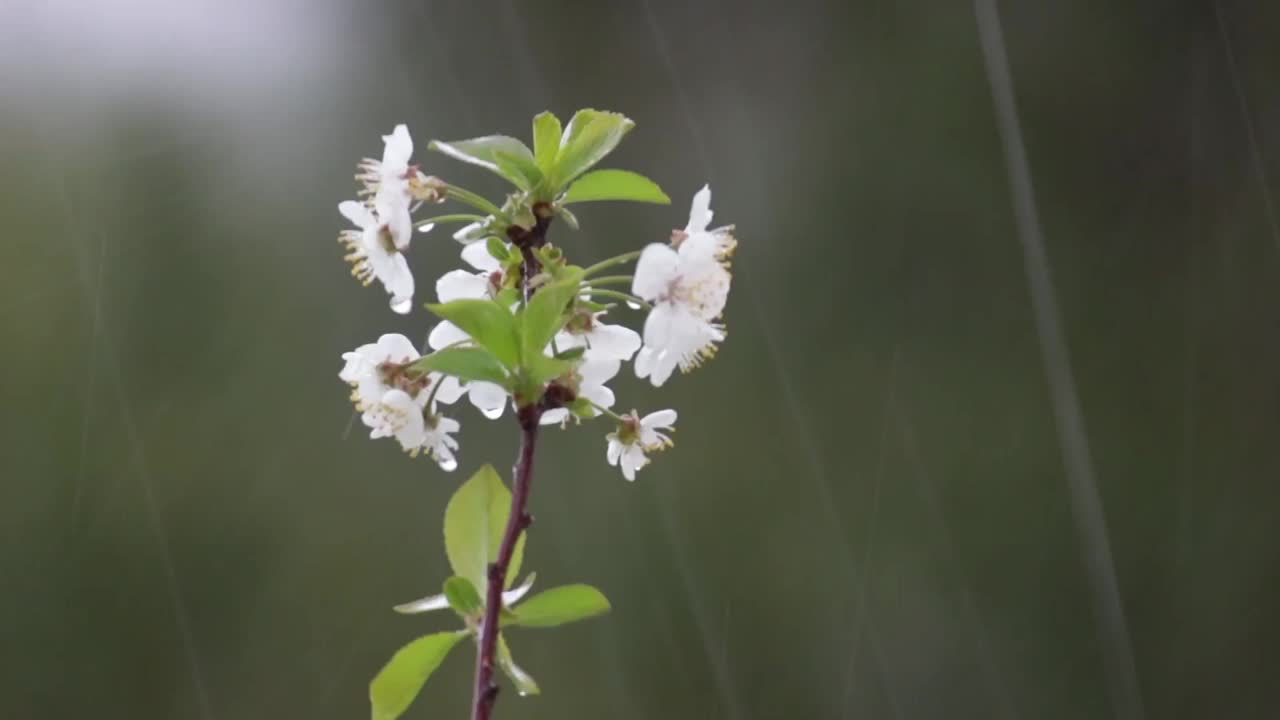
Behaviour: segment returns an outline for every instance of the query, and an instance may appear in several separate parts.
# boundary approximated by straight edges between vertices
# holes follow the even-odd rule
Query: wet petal
[[[436,281],[436,290],[439,302],[445,303],[460,299],[484,299],[487,295],[488,279],[482,274],[475,274],[462,270],[454,270],[447,273]]]
[[[477,241],[464,246],[460,257],[468,264],[477,270],[486,273],[491,273],[501,269],[501,265],[498,260],[491,255],[485,242]]]
[[[648,429],[671,429],[674,425],[677,419],[677,412],[672,409],[665,409],[649,413],[641,419],[641,427]]]
[[[440,594],[426,597],[407,603],[397,605],[393,608],[396,612],[404,614],[413,614],[438,610],[449,607],[448,601],[445,595]]]
[[[637,264],[632,286],[632,293],[643,299],[653,300],[667,293],[679,270],[679,255],[669,245],[654,243],[645,248]]]
[[[338,207],[340,213],[358,227],[362,229],[366,228],[376,223],[372,213],[366,205],[355,201],[343,201]]]
[[[704,185],[693,197],[688,225],[686,227],[686,233],[702,232],[706,230],[714,216],[710,208],[711,193],[709,185]]]

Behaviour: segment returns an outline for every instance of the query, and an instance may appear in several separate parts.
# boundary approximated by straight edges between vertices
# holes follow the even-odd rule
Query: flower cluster
[[[360,200],[341,203],[338,210],[357,228],[341,233],[355,276],[367,285],[377,279],[391,297],[392,311],[408,313],[416,286],[406,258],[419,206],[448,198],[470,205],[481,213],[449,215],[417,221],[422,231],[442,222],[465,223],[453,236],[461,243],[461,268],[447,270],[434,284],[438,305],[428,306],[443,319],[429,332],[425,358],[403,335],[386,335],[347,354],[340,377],[354,387],[352,397],[372,437],[395,437],[407,452],[431,456],[447,471],[456,467],[458,421],[440,415],[440,408],[466,396],[485,418],[497,419],[509,408],[535,407],[541,424],[560,425],[606,415],[617,424],[607,438],[607,460],[629,480],[648,463],[650,453],[669,447],[676,411],[617,414],[611,383],[629,361],[637,377],[661,387],[677,368],[686,373],[711,358],[727,333],[721,318],[731,284],[729,261],[736,244],[731,225],[711,229],[710,188],[705,186],[695,194],[687,224],[663,242],[583,268],[572,265],[546,238],[546,227],[557,217],[576,229],[577,222],[566,206],[584,200],[624,199],[666,203],[670,201],[650,180],[621,170],[583,171],[613,147],[579,152],[574,143],[597,142],[607,135],[574,129],[576,125],[614,123],[625,133],[631,122],[615,114],[581,111],[553,146],[537,144],[532,151],[513,138],[493,136],[454,143],[432,143],[432,149],[501,174],[518,187],[500,206],[420,171],[410,160],[414,145],[404,124],[385,137],[383,158],[359,163]],[[646,310],[642,334],[614,320],[625,309]],[[601,275],[602,270],[637,260],[634,275]]]

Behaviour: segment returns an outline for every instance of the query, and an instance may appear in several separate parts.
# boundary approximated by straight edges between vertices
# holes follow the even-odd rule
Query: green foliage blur
[[[668,238],[701,184],[711,182],[716,220],[738,226],[728,337],[716,361],[657,390],[621,376],[618,409],[678,408],[678,441],[629,485],[604,460],[606,427],[544,436],[526,562],[548,588],[585,579],[611,599],[612,613],[513,649],[543,693],[498,702],[499,718],[1074,718],[1111,716],[1107,672],[1039,354],[997,128],[970,3],[939,0],[615,2],[183,3],[51,1],[0,5],[0,325],[7,364],[0,390],[2,717],[149,719],[353,718],[368,714],[368,681],[406,640],[442,630],[437,621],[391,611],[452,575],[440,542],[442,511],[459,484],[487,461],[503,469],[516,453],[515,424],[463,413],[461,465],[453,475],[363,436],[338,376],[340,353],[389,331],[425,339],[431,315],[390,316],[384,294],[351,281],[336,238],[355,165],[396,122],[409,123],[424,169],[496,197],[501,179],[426,152],[426,139],[526,133],[533,114],[595,106],[625,112],[637,126],[610,159],[659,183],[672,206],[581,203],[578,232],[557,221],[550,236],[579,265]],[[1054,0],[1001,5],[1020,111],[1147,717],[1274,717],[1280,707],[1280,549],[1274,516],[1280,503],[1280,93],[1276,3]],[[464,717],[472,667],[446,662],[405,717]],[[436,276],[459,265],[456,242],[441,233],[416,237],[411,261],[424,302]]]

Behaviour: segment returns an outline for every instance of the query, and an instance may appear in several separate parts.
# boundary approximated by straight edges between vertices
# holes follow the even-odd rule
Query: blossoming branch
[[[386,334],[345,354],[339,377],[352,386],[351,398],[372,438],[393,437],[408,454],[430,456],[446,472],[459,467],[461,425],[453,408],[464,396],[483,418],[496,421],[511,409],[522,440],[510,491],[491,466],[485,465],[457,490],[444,512],[445,550],[455,575],[443,581],[442,592],[394,608],[407,614],[451,608],[464,622],[461,630],[428,634],[400,648],[369,686],[374,720],[395,719],[407,709],[434,670],[462,638],[472,637],[478,646],[471,717],[488,719],[497,697],[494,669],[500,668],[521,695],[540,692],[535,680],[515,663],[502,630],[515,627],[549,627],[594,616],[610,609],[603,593],[587,585],[560,586],[523,600],[533,585],[533,573],[515,588],[531,516],[528,510],[539,428],[607,419],[605,459],[631,481],[653,453],[671,446],[676,410],[618,412],[610,383],[626,364],[655,387],[667,382],[677,368],[687,373],[711,358],[727,333],[721,318],[731,285],[729,259],[737,245],[732,226],[712,227],[711,191],[705,186],[694,195],[687,223],[661,242],[586,266],[573,264],[547,236],[554,220],[578,230],[571,204],[610,200],[669,204],[669,199],[654,181],[626,170],[594,169],[635,125],[619,113],[581,109],[565,127],[548,111],[533,118],[533,149],[513,137],[495,135],[454,142],[432,141],[429,149],[500,175],[514,187],[500,204],[421,169],[413,160],[414,143],[405,124],[385,136],[382,160],[366,159],[358,164],[359,198],[341,203],[338,210],[355,227],[339,233],[355,277],[367,286],[377,281],[386,290],[393,313],[410,313],[417,288],[409,260],[415,235],[438,236],[437,227],[455,224],[461,267],[448,269],[434,282],[436,302],[426,307],[441,320],[430,330],[424,354],[402,334]],[[462,206],[461,211],[415,218],[448,201]],[[641,333],[623,323],[637,319],[644,312]],[[619,272],[634,261],[633,273]]]

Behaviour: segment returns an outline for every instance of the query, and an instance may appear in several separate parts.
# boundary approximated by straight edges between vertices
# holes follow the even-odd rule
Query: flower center
[[[379,227],[377,236],[380,247],[389,255],[397,253],[398,251],[393,238],[392,233],[388,224],[385,224]]]
[[[402,363],[396,363],[389,360],[378,365],[379,376],[383,384],[391,388],[402,390],[412,397],[416,397],[418,393],[428,388],[431,384],[431,380],[428,374],[409,372],[412,362],[407,357]]]

